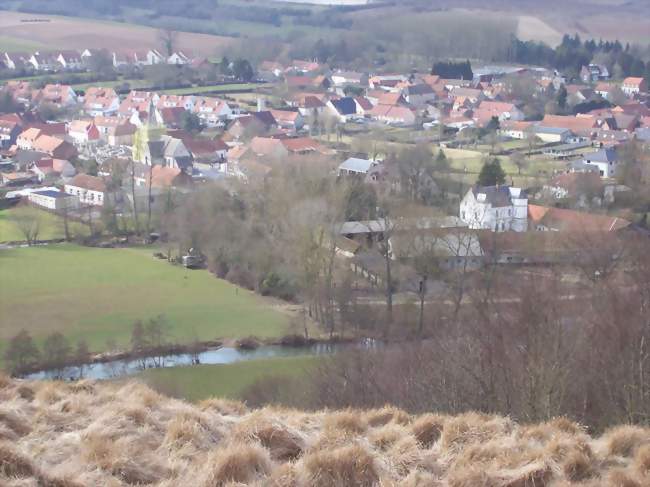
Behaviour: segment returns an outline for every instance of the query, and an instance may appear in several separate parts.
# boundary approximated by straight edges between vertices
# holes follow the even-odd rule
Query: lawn
[[[234,84],[228,84],[205,86],[184,88],[161,90],[158,92],[171,95],[195,95],[207,93],[229,92],[234,91],[252,90],[266,86],[267,85],[252,83],[238,83]]]
[[[153,388],[163,393],[178,397],[194,402],[211,397],[224,397],[234,399],[241,399],[241,395],[247,388],[258,380],[268,377],[288,376],[293,377],[302,375],[310,368],[315,366],[320,358],[312,356],[301,356],[297,357],[278,358],[247,361],[224,365],[205,365],[159,369],[150,369],[143,372],[138,377]]]
[[[127,83],[131,89],[145,89],[151,87],[151,81],[137,79],[133,80],[129,79],[117,79],[119,80],[105,81],[96,81],[92,82],[75,84],[71,85],[72,89],[84,91],[91,87],[97,87],[114,88],[118,86],[121,86]]]
[[[0,346],[24,327],[39,341],[52,331],[60,331],[72,342],[84,338],[93,351],[107,350],[109,341],[120,347],[128,346],[133,323],[137,320],[146,320],[162,315],[168,324],[170,341],[186,342],[195,338],[202,340],[242,337],[252,335],[264,338],[281,336],[287,332],[289,317],[271,307],[265,299],[214,277],[206,271],[185,269],[154,258],[142,249],[101,249],[62,244],[52,246],[0,250]]]
[[[58,216],[48,212],[34,208],[13,208],[0,211],[0,242],[19,241],[24,241],[25,237],[17,223],[11,218],[21,211],[26,211],[37,220],[40,227],[38,237],[39,240],[46,240],[64,238],[64,227],[62,218]],[[69,225],[70,232],[73,237],[82,236],[86,236],[90,233],[88,227],[82,223],[71,221]]]

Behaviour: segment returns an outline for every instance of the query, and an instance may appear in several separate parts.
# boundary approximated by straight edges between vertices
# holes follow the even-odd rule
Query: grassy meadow
[[[153,258],[150,251],[139,249],[102,249],[63,244],[50,246],[0,250],[0,348],[21,329],[27,329],[40,343],[50,332],[59,331],[73,343],[82,338],[87,341],[92,351],[106,350],[112,341],[119,347],[128,347],[133,323],[137,320],[145,321],[161,315],[167,321],[170,340],[182,342],[197,338],[201,340],[243,337],[253,335],[262,338],[276,337],[287,333],[289,317],[271,308],[265,299],[216,278],[207,272],[187,270]]]
[[[39,229],[38,240],[45,240],[57,239],[65,237],[63,218],[45,211],[30,207],[21,209],[13,208],[0,211],[0,242],[20,241],[24,241],[25,237],[19,226],[13,218],[19,211],[26,211],[34,215],[39,223]],[[69,229],[72,237],[81,237],[89,235],[89,229],[87,225],[74,221],[69,221]]]
[[[201,365],[189,367],[182,367],[155,369],[150,369],[141,373],[138,378],[157,391],[190,401],[195,402],[211,397],[224,397],[232,399],[242,399],[242,393],[250,386],[257,381],[268,377],[296,377],[301,375],[317,364],[319,358],[312,356],[299,356],[268,359],[253,360],[224,365]]]

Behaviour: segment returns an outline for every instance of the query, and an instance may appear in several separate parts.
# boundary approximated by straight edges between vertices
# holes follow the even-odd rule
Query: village
[[[634,203],[632,183],[648,177],[638,161],[630,160],[630,147],[646,147],[650,140],[650,96],[646,79],[639,77],[612,80],[606,66],[584,65],[578,79],[568,80],[560,73],[536,67],[488,66],[473,71],[471,79],[452,79],[429,73],[377,73],[342,71],[314,61],[296,60],[287,64],[266,60],[255,68],[259,88],[241,95],[214,96],[133,90],[120,94],[110,87],[88,86],[78,91],[66,84],[48,84],[36,89],[29,80],[8,80],[1,94],[16,111],[0,114],[1,176],[6,208],[21,201],[45,211],[90,223],[101,220],[102,208],[110,206],[114,214],[126,215],[171,192],[185,195],[207,184],[263,178],[281,161],[310,157],[333,163],[332,178],[362,181],[382,193],[404,193],[408,184],[414,202],[440,210],[402,224],[399,232],[427,228],[468,235],[470,245],[445,249],[446,260],[479,262],[491,253],[482,231],[526,234],[542,231],[560,232],[587,228],[604,232],[645,231],[645,215]],[[353,259],[353,266],[376,284],[380,281],[377,260],[362,242],[387,233],[386,221],[341,222],[339,255]],[[3,61],[10,70],[26,64],[36,72],[81,71],[90,57],[108,54],[86,50],[21,55],[4,53]],[[126,55],[110,53],[114,67],[162,64],[200,66],[209,62],[176,51],[166,57],[156,50]],[[533,256],[525,238],[508,237],[508,253],[498,257],[505,263],[548,263],[549,250]],[[420,167],[401,167],[389,154],[407,146],[427,147],[431,158]],[[523,97],[548,99],[540,120],[532,120],[521,94],[525,90]],[[500,168],[480,186],[477,172],[492,161]],[[591,105],[599,107],[569,115],[570,107]],[[514,169],[506,176],[500,165]],[[56,114],[45,119],[44,111]]]

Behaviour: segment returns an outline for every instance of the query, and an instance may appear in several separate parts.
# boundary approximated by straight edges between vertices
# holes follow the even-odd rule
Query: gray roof
[[[164,156],[165,143],[161,140],[155,140],[153,141],[149,141],[148,144],[149,150],[152,160],[158,159]]]
[[[34,194],[54,198],[61,198],[67,197],[71,196],[67,194],[60,191],[49,190],[45,190],[43,191],[37,191],[32,193]]]
[[[588,164],[582,160],[575,160],[568,163],[567,166],[568,169],[573,171],[588,172],[598,172],[597,166],[592,165]]]
[[[357,158],[350,158],[339,165],[339,171],[344,170],[352,172],[361,173],[365,174],[374,166],[378,164],[376,161],[369,160]]]
[[[48,158],[52,157],[43,152],[28,150],[18,150],[12,158],[13,161],[19,164],[32,163],[40,160],[44,158]]]
[[[648,142],[650,142],[650,127],[646,128],[637,128],[635,132],[637,139]]]
[[[409,95],[416,95],[433,94],[434,92],[432,88],[432,87],[427,84],[422,83],[422,84],[413,85],[408,87],[408,91]]]
[[[583,160],[592,162],[601,163],[608,163],[617,161],[618,157],[615,149],[611,148],[607,148],[605,149],[601,149],[595,152],[585,154],[583,157]]]
[[[483,187],[476,185],[471,188],[476,199],[479,194],[485,194],[486,196],[485,202],[490,203],[494,207],[503,207],[511,205],[511,199],[509,186],[504,185],[496,186],[489,186]]]
[[[565,133],[570,132],[570,130],[566,128],[553,127],[539,126],[534,126],[533,129],[534,133],[560,134],[564,134]]]

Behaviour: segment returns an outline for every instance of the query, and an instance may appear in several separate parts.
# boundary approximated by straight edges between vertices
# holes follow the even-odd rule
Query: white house
[[[486,187],[474,186],[467,193],[460,204],[460,219],[472,229],[487,229],[498,232],[507,231],[525,232],[527,228],[527,212],[528,202],[527,197],[520,188],[505,186],[490,186]]]
[[[423,84],[411,85],[404,89],[402,93],[408,103],[416,107],[422,107],[428,103],[435,101],[436,95],[432,87],[428,84],[422,83]]]
[[[80,145],[92,143],[97,143],[100,139],[100,133],[94,122],[86,120],[74,120],[69,123],[68,130],[68,134],[75,145]]]
[[[366,86],[368,85],[368,74],[359,72],[343,71],[339,70],[331,75],[331,79],[333,83],[336,87],[340,87],[349,85]]]
[[[78,203],[77,197],[60,191],[45,189],[45,190],[30,192],[28,196],[28,199],[32,204],[55,211],[65,209],[75,208]]]
[[[166,62],[166,58],[158,51],[155,49],[151,49],[147,52],[146,57],[146,64],[148,65],[161,64]]]
[[[204,125],[208,127],[216,127],[225,125],[225,121],[234,118],[235,112],[225,101],[216,98],[202,97],[195,99],[194,112],[201,120]]]
[[[541,126],[537,125],[532,128],[531,132],[538,138],[543,142],[548,143],[566,143],[572,135],[572,133],[569,129],[556,127],[549,127]]]
[[[633,96],[643,92],[647,91],[648,87],[646,82],[644,78],[640,77],[627,77],[623,82],[621,86],[621,90],[628,96]]]
[[[61,66],[65,69],[70,70],[75,70],[83,68],[83,62],[81,54],[77,51],[71,50],[67,50],[65,51],[60,51],[56,59]]]
[[[168,65],[169,64],[178,65],[186,65],[190,63],[191,59],[181,51],[179,51],[172,53],[172,54],[167,60]]]
[[[68,183],[63,187],[66,194],[77,196],[82,204],[98,206],[103,206],[106,198],[107,189],[106,185],[102,179],[98,177],[85,174],[78,174]]]
[[[358,158],[349,158],[339,165],[338,170],[338,176],[352,176],[356,175],[361,176],[365,176],[370,169],[378,165],[378,162],[371,160],[362,159]]]
[[[595,152],[584,154],[582,161],[585,164],[597,167],[601,177],[606,178],[615,177],[618,164],[618,157],[615,149],[611,148],[604,148],[606,149],[601,149]]]

